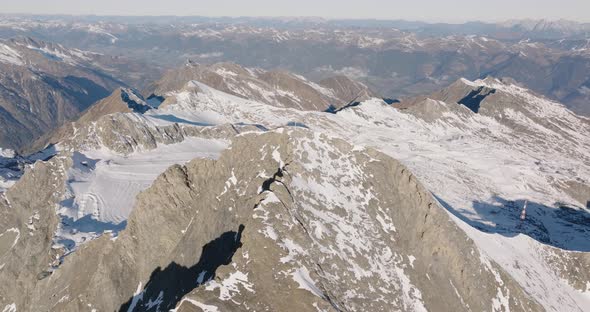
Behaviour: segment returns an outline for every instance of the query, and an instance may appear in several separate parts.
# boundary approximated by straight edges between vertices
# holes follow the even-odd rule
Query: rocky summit
[[[514,310],[535,310],[540,308],[507,273],[480,253],[474,243],[451,220],[435,199],[401,163],[373,149],[357,149],[344,141],[302,129],[280,129],[275,131],[246,133],[234,137],[230,149],[221,153],[217,160],[199,159],[171,167],[158,177],[150,187],[139,195],[124,230],[117,235],[105,234],[65,257],[62,264],[52,271],[43,270],[52,259],[47,256],[55,249],[49,244],[38,246],[39,258],[25,258],[3,268],[1,278],[14,278],[22,282],[3,290],[4,296],[23,298],[15,304],[35,310],[76,311],[87,307],[99,310],[139,311],[179,309],[188,311],[193,307],[215,307],[222,310],[327,310],[351,311],[376,310],[427,310],[444,306],[446,311],[474,309],[483,310],[493,303]],[[5,261],[19,256],[9,251],[38,241],[37,235],[51,235],[57,227],[55,214],[50,217],[41,212],[25,211],[25,205],[35,205],[19,197],[20,184],[7,194],[7,208],[33,214],[31,229],[16,229],[5,247]],[[57,159],[26,174],[19,183],[43,184],[43,174],[36,178],[36,170],[48,170],[62,162]],[[47,193],[45,205],[58,200]],[[33,271],[23,272],[22,263],[26,263]],[[444,291],[437,286],[449,282]]]

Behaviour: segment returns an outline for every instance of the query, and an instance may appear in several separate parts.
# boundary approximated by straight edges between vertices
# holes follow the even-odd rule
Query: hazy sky
[[[435,21],[456,22],[472,20],[500,21],[498,20],[529,18],[567,19],[590,22],[590,0],[404,0],[299,0],[295,1],[277,0],[163,0],[0,0],[0,13],[67,14],[126,15],[190,15],[213,16],[316,16],[332,18],[358,18],[401,19]]]

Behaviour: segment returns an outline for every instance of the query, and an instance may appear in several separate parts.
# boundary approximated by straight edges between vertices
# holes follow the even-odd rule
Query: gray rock
[[[48,277],[40,280],[33,277],[18,290],[2,282],[2,305],[17,301],[18,311],[78,311],[83,309],[144,311],[150,307],[163,312],[178,305],[178,311],[198,311],[197,307],[213,306],[221,310],[292,310],[383,311],[398,310],[477,311],[497,309],[517,311],[543,311],[541,307],[533,300],[500,268],[480,255],[472,241],[450,220],[448,215],[408,170],[397,161],[372,149],[357,150],[345,142],[305,130],[279,130],[262,134],[246,134],[238,136],[218,160],[197,159],[184,166],[173,166],[160,176],[149,189],[140,194],[126,229],[115,239],[106,235],[85,245],[64,259],[64,263]],[[26,240],[20,248],[25,250],[33,241]],[[5,269],[0,277],[5,281]]]

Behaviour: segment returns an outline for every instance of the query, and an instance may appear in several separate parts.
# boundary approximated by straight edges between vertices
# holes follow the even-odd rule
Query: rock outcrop
[[[87,244],[64,259],[63,264],[50,275],[38,280],[32,277],[42,268],[38,264],[27,270],[18,269],[20,253],[39,240],[22,239],[2,257],[8,266],[0,272],[2,281],[11,276],[29,276],[19,288],[4,284],[1,297],[2,305],[15,304],[19,311],[78,311],[82,309],[133,311],[166,311],[176,307],[177,311],[212,310],[283,310],[389,311],[395,309],[406,311],[456,311],[483,310],[542,311],[541,307],[524,292],[505,272],[479,252],[471,240],[450,220],[448,215],[405,167],[390,157],[371,149],[357,149],[345,142],[306,130],[284,130],[259,134],[239,135],[218,160],[197,159],[184,166],[173,166],[160,176],[149,189],[140,194],[127,226],[117,237],[104,236]],[[31,204],[17,201],[18,195],[26,192],[24,187],[8,196],[14,210]],[[37,183],[46,179],[41,168],[35,168],[20,183],[35,178]],[[29,262],[45,263],[50,251],[46,245],[38,257],[24,259]],[[40,206],[51,217],[51,205]]]
[[[43,149],[49,145],[56,144],[65,141],[70,141],[76,139],[88,139],[85,137],[80,137],[78,131],[87,132],[89,127],[94,123],[100,123],[101,118],[108,115],[113,115],[119,113],[133,113],[142,114],[153,108],[144,101],[141,95],[130,89],[126,88],[118,88],[109,96],[97,102],[84,111],[80,117],[75,121],[67,123],[56,129],[47,133],[39,138],[21,150],[26,154],[36,152]]]

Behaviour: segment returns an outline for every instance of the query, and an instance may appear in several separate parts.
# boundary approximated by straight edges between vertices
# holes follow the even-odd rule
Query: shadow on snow
[[[479,230],[488,233],[496,233],[508,237],[513,237],[520,234],[526,235],[544,244],[567,250],[586,252],[590,251],[590,211],[582,208],[573,208],[565,205],[547,206],[539,203],[528,201],[524,222],[520,219],[525,200],[508,200],[495,196],[489,202],[477,201],[472,202],[472,210],[460,210],[452,206],[441,198],[434,195],[444,208],[461,220]]]

